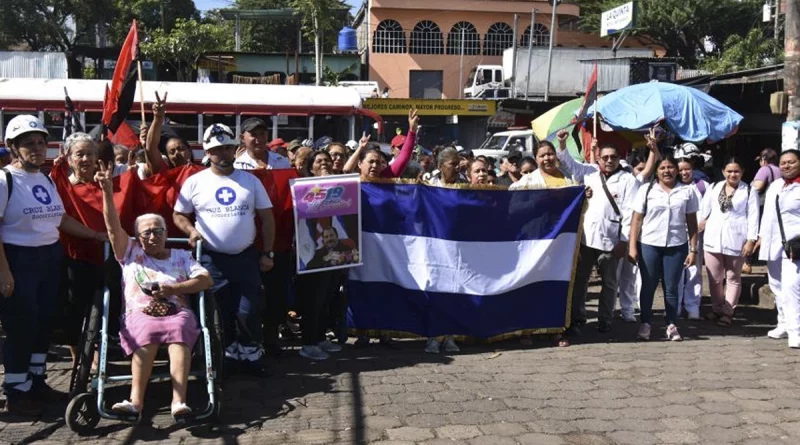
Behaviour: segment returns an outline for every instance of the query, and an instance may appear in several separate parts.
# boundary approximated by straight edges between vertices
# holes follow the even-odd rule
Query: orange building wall
[[[519,43],[524,32],[531,23],[530,9],[534,6],[542,13],[537,13],[536,22],[550,28],[552,7],[549,2],[448,0],[373,0],[370,14],[369,57],[369,80],[378,82],[382,88],[389,86],[391,97],[408,98],[410,93],[409,80],[411,70],[441,70],[443,81],[443,99],[458,99],[463,87],[460,82],[461,55],[435,55],[374,53],[371,46],[375,29],[382,20],[390,19],[399,22],[405,33],[407,45],[412,30],[419,21],[430,20],[436,23],[442,31],[446,50],[448,34],[455,23],[465,21],[472,23],[476,28],[482,43],[485,34],[491,25],[497,22],[504,22],[513,28],[513,13],[520,14],[518,34],[515,41]],[[556,29],[554,37],[555,46],[568,47],[611,48],[611,39],[604,39],[596,35]],[[468,72],[478,64],[502,64],[502,56],[465,55],[463,62],[463,78],[466,83]],[[576,5],[566,4],[558,7],[559,18],[577,17],[580,11]],[[634,38],[628,38],[623,47],[639,48],[644,46]],[[403,8],[396,8],[402,4]]]

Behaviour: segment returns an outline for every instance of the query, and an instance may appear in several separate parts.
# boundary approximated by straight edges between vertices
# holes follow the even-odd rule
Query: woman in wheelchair
[[[134,223],[136,240],[131,240],[122,226],[113,201],[112,167],[101,164],[95,178],[103,190],[103,213],[114,256],[121,264],[123,272],[124,311],[120,331],[121,346],[127,355],[132,355],[132,385],[130,399],[114,404],[111,410],[117,413],[138,415],[142,409],[145,392],[159,345],[167,345],[170,364],[170,372],[173,389],[171,412],[176,419],[190,414],[191,410],[186,404],[187,383],[191,360],[191,352],[200,332],[197,320],[190,308],[187,296],[208,289],[213,283],[209,273],[191,255],[190,251],[165,248],[167,238],[165,221],[160,215],[150,214],[139,216]]]

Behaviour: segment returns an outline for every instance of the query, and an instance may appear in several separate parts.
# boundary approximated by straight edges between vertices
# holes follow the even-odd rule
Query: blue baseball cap
[[[0,156],[5,156],[10,155],[10,150],[6,147],[0,147]]]

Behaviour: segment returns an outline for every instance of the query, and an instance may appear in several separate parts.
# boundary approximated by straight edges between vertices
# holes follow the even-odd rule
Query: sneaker
[[[343,349],[342,346],[334,343],[330,339],[326,339],[317,345],[321,350],[327,353],[334,352],[339,352]]]
[[[637,320],[634,314],[622,314],[622,320],[627,323],[635,323],[638,321]]]
[[[648,340],[650,339],[651,331],[651,325],[648,323],[642,323],[640,326],[639,331],[638,329],[637,337],[642,340]]]
[[[40,376],[33,376],[31,392],[32,397],[39,401],[46,403],[56,403],[66,401],[68,397],[67,393],[62,392],[54,389],[46,383],[45,378]]]
[[[779,339],[783,339],[788,337],[788,333],[784,325],[779,325],[774,329],[770,330],[767,334],[768,338]]]
[[[800,349],[800,336],[789,336],[788,342],[788,346],[793,349]]]
[[[430,338],[427,342],[426,346],[425,346],[424,350],[426,353],[435,354],[439,354],[440,352],[440,342],[434,338]]]
[[[460,352],[460,348],[457,345],[452,337],[446,337],[444,342],[443,345],[444,351],[448,353],[455,353]]]
[[[311,360],[320,361],[330,358],[330,356],[318,346],[314,345],[305,345],[300,349],[299,354],[301,356]]]
[[[33,417],[41,415],[43,410],[42,402],[36,399],[30,394],[22,392],[16,392],[12,394],[7,394],[6,407],[8,413],[21,416],[28,416]]]
[[[677,327],[673,324],[671,324],[667,327],[666,332],[666,334],[669,340],[672,341],[681,341],[683,340],[681,336],[678,331]]]

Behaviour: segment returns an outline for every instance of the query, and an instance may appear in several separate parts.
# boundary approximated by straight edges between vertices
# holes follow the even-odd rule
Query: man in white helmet
[[[257,375],[264,374],[261,321],[264,302],[260,290],[260,272],[267,272],[274,267],[272,247],[275,235],[275,226],[271,202],[262,183],[253,175],[234,168],[235,155],[238,144],[231,129],[221,123],[209,126],[204,135],[203,146],[211,167],[188,178],[184,183],[175,206],[174,219],[176,226],[189,236],[192,246],[198,240],[203,239],[203,254],[200,262],[211,274],[215,284],[212,289],[216,294],[225,319],[226,340],[230,342],[225,351],[227,358],[239,361],[242,371]],[[254,245],[256,234],[256,214],[261,220],[262,255]]]

